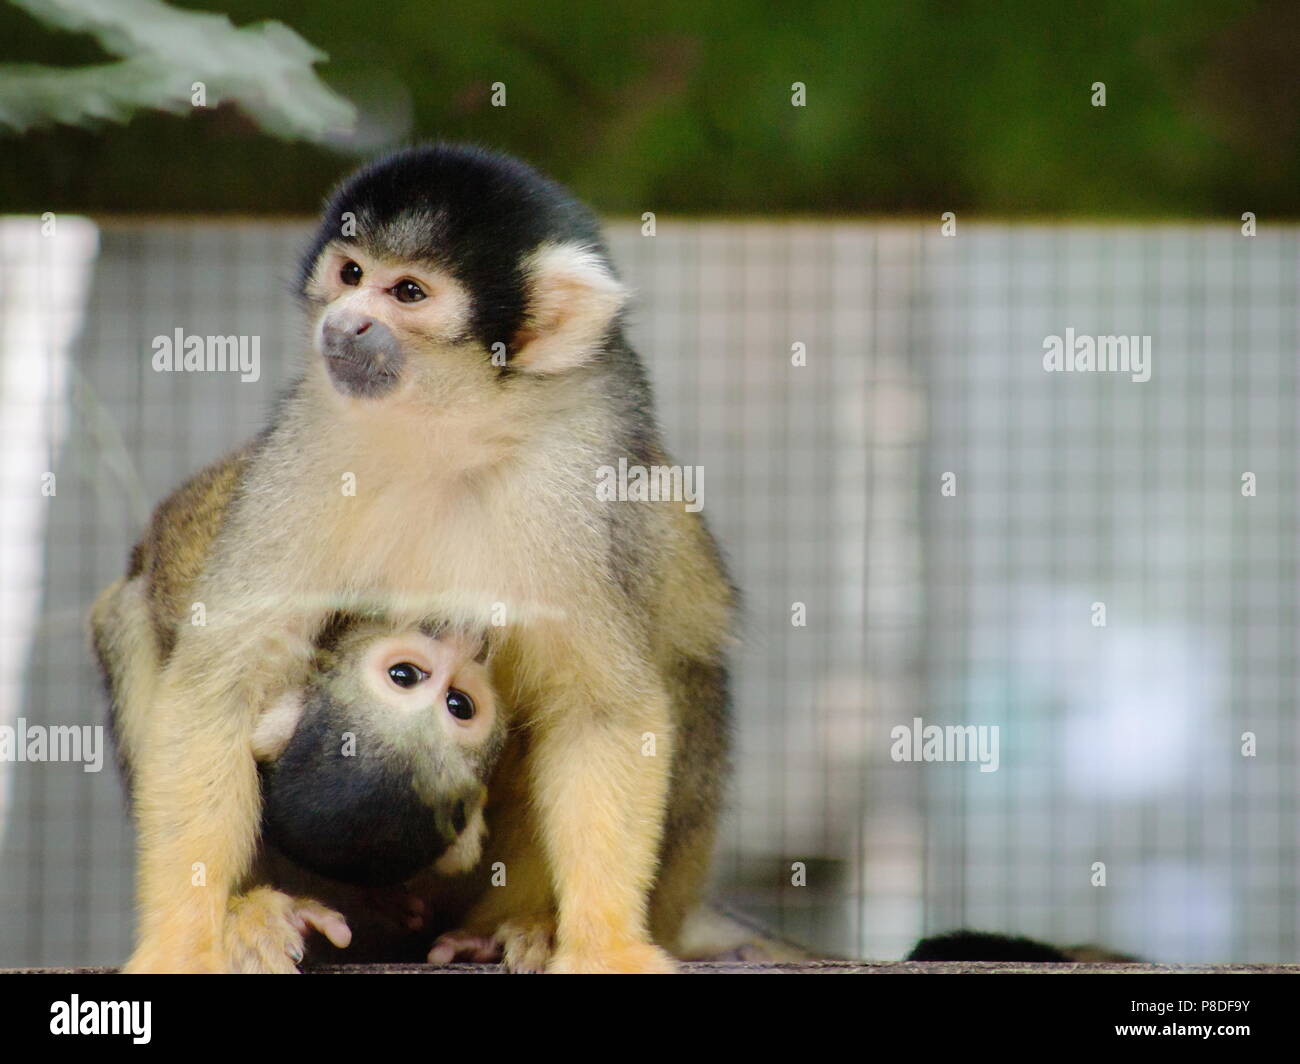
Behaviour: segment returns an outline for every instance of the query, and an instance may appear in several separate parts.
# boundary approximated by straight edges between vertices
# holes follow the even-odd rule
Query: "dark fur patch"
[[[680,658],[668,676],[670,694],[678,705],[679,731],[675,738],[670,804],[665,825],[664,860],[674,840],[688,836],[698,822],[712,823],[713,816],[723,805],[732,749],[732,718],[728,672],[725,664]]]
[[[992,933],[962,930],[922,939],[907,957],[908,961],[998,961],[1063,962],[1071,960],[1068,955],[1056,947],[1026,938]]]
[[[303,867],[337,881],[365,885],[388,885],[400,882],[437,860],[453,839],[439,824],[456,816],[456,799],[451,796],[447,817],[419,800],[411,762],[404,756],[381,756],[371,752],[385,749],[353,722],[346,722],[317,700],[309,703],[299,726],[279,758],[259,766],[262,780],[264,838],[279,851]],[[356,753],[348,757],[341,752],[343,731],[357,733]]]

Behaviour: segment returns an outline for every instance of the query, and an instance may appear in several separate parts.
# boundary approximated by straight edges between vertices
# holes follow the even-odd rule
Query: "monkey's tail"
[[[1022,937],[964,929],[921,939],[906,959],[910,961],[1018,961],[1052,963],[1087,962],[1132,963],[1140,960],[1136,957],[1093,945],[1057,946]]]

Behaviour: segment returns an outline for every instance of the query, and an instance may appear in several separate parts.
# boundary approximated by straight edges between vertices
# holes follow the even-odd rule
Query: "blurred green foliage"
[[[174,5],[228,13],[237,25],[278,18],[332,57],[317,69],[328,83],[378,113],[390,108],[411,116],[402,140],[446,137],[483,143],[527,157],[606,212],[864,214],[966,211],[1005,216],[1236,216],[1248,209],[1263,218],[1300,215],[1300,5],[1293,0],[1095,0],[1084,8],[1024,0],[995,5],[967,0],[852,0],[800,5],[757,0],[620,5],[574,0],[518,0],[498,5],[401,0],[382,3],[215,0]],[[331,182],[354,165],[360,153],[273,141],[231,107],[182,117],[142,113],[126,126],[49,130],[0,138],[0,210],[312,212]],[[76,65],[108,60],[92,40],[48,30],[17,9],[0,5],[0,62]],[[491,83],[506,83],[508,106],[491,107]],[[807,85],[807,107],[791,107],[791,84]],[[1106,84],[1107,107],[1091,106],[1091,84]]]

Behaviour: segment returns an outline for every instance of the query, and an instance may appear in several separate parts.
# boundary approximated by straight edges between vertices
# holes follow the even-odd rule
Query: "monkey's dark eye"
[[[400,303],[413,303],[418,302],[426,298],[426,292],[415,282],[408,279],[397,282],[392,291],[394,296]]]
[[[398,686],[402,688],[413,688],[423,681],[428,675],[416,665],[409,663],[400,663],[390,667],[387,672],[391,680]]]
[[[476,710],[473,700],[466,693],[454,688],[450,688],[447,693],[446,704],[449,711],[456,718],[462,720],[468,720],[474,717]]]
[[[363,273],[361,268],[355,261],[348,261],[340,270],[340,279],[344,285],[355,286],[360,283]]]

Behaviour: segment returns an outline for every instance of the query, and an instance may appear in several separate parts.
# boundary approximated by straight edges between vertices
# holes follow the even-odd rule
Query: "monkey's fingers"
[[[351,933],[342,915],[308,898],[295,898],[267,886],[261,886],[231,900],[226,920],[225,943],[233,972],[292,974],[305,956],[305,937],[313,930],[318,931],[340,948],[349,945]]]
[[[464,931],[454,931],[442,935],[434,943],[427,957],[427,962],[432,965],[441,966],[455,962],[488,963],[499,962],[502,958],[503,947],[501,943],[492,937],[471,934]]]
[[[352,934],[344,915],[307,898],[297,898],[290,918],[303,937],[313,930],[320,933],[334,946],[341,949],[347,947],[351,943]]]

